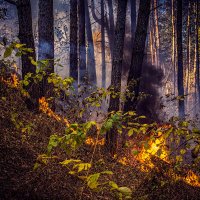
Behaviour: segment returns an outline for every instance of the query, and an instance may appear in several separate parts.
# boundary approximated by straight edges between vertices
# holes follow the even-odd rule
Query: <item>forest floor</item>
[[[27,110],[23,98],[16,94],[15,88],[10,90],[5,91],[0,100],[0,173],[0,199],[4,200],[45,199],[78,200],[117,199],[115,193],[106,188],[99,191],[92,191],[87,186],[79,177],[68,173],[69,169],[60,165],[60,162],[66,159],[80,159],[85,162],[91,162],[92,157],[92,164],[91,173],[95,173],[108,170],[114,173],[105,178],[101,178],[102,182],[110,179],[115,182],[120,186],[124,186],[128,187],[133,191],[132,195],[132,199],[167,200],[196,200],[200,199],[200,187],[191,186],[181,179],[175,180],[172,173],[170,178],[165,172],[173,168],[170,164],[155,157],[153,160],[155,167],[146,171],[140,169],[141,163],[138,163],[129,152],[130,148],[121,149],[116,158],[111,158],[106,152],[101,144],[95,146],[95,153],[93,143],[87,143],[80,147],[78,151],[69,157],[62,149],[56,149],[51,160],[47,158],[45,163],[41,160],[41,156],[46,152],[50,136],[57,133],[60,134],[64,133],[66,127],[63,123],[59,122],[43,113],[34,113]],[[41,165],[35,170],[34,168],[36,161]],[[180,172],[179,176],[186,176],[184,172]],[[93,134],[91,131],[91,140],[94,139]]]

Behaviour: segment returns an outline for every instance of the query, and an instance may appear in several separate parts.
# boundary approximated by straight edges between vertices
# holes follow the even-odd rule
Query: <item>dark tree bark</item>
[[[25,54],[27,55],[22,55],[22,77],[24,78],[25,75],[30,72],[33,73],[35,73],[36,68],[31,63],[29,57],[30,56],[35,60],[36,58],[34,41],[33,34],[32,26],[32,22],[31,7],[30,0],[18,0],[17,7],[18,16],[19,24],[19,38],[21,43],[26,45],[27,48],[32,48],[33,52],[29,53]]]
[[[117,96],[116,98],[110,97],[110,101],[109,105],[108,112],[114,111],[118,111],[120,102],[119,94],[121,90],[121,77],[122,71],[123,51],[125,32],[126,10],[127,6],[127,0],[118,0],[117,18],[116,23],[114,38],[113,58],[112,65],[111,86],[114,90],[114,93],[118,95]],[[108,149],[109,153],[111,153],[111,155],[114,155],[116,151],[117,143],[117,132],[115,128],[112,128],[106,135],[106,145]]]
[[[53,5],[53,0],[47,0],[49,1],[43,0],[39,0],[39,10],[38,29],[39,39],[38,58],[40,60],[49,60],[49,64],[48,65],[46,70],[45,68],[46,73],[46,77],[44,77],[42,85],[40,89],[41,91],[41,96],[46,96],[52,95],[51,90],[51,88],[47,82],[47,76],[52,73],[54,73],[54,24]]]
[[[142,69],[143,59],[144,57],[145,45],[147,34],[148,25],[150,12],[150,8],[151,0],[140,0],[140,1],[137,24],[134,41],[131,64],[128,77],[127,85],[129,92],[134,93],[134,98],[130,97],[127,96],[127,98],[124,107],[124,111],[126,112],[130,110],[135,110],[136,108],[137,103],[137,99],[139,95],[139,87]],[[136,81],[138,83],[133,83]]]
[[[87,50],[87,68],[89,81],[95,85],[96,85],[97,81],[96,74],[96,68],[95,59],[94,48],[94,44],[92,34],[92,29],[91,24],[89,11],[88,4],[88,0],[85,0],[85,9],[86,31],[88,47]]]
[[[132,45],[133,43],[135,33],[136,25],[136,0],[130,0],[131,10],[131,29],[132,41]]]
[[[78,14],[79,18],[78,22],[79,28],[79,78],[80,76],[79,81],[81,83],[85,82],[86,72],[86,48],[85,31],[85,13],[84,0],[79,0],[78,5]]]
[[[78,79],[78,57],[77,50],[78,32],[77,15],[77,0],[70,0],[70,75],[77,83]]]
[[[178,69],[177,73],[178,77],[178,83],[177,81],[178,87],[178,96],[181,97],[183,97],[178,100],[178,109],[179,117],[184,117],[185,113],[184,102],[185,101],[181,99],[184,98],[184,93],[183,76],[183,49],[182,42],[183,44],[182,31],[182,0],[177,0],[177,35],[177,57]]]
[[[16,1],[6,1],[9,3],[13,4],[17,6],[18,19],[19,23],[19,33],[18,38],[19,36],[20,43],[25,44],[27,48],[31,48],[33,51],[22,55],[21,60],[22,58],[22,78],[24,78],[27,73],[31,73],[35,74],[36,70],[36,68],[31,62],[29,58],[30,57],[31,57],[35,60],[36,60],[36,56],[35,49],[33,33],[32,26],[32,22],[31,5],[30,0],[20,0]],[[30,95],[30,100],[29,98],[26,102],[27,106],[30,110],[39,108],[38,107],[38,97],[36,85],[32,81],[26,88]]]
[[[200,1],[196,0],[196,9],[195,24],[195,45],[196,51],[195,49],[196,56],[195,54],[196,60],[196,85],[198,96],[198,102],[200,106],[200,76],[199,72],[200,74],[199,63],[199,2]]]
[[[106,66],[105,51],[105,19],[104,4],[104,0],[101,0],[101,49],[102,53],[101,51],[102,61],[102,87],[104,87],[105,89],[106,85]]]

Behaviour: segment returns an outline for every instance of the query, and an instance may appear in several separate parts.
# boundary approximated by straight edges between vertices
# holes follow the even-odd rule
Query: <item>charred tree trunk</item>
[[[124,107],[124,111],[126,112],[130,110],[135,110],[136,108],[137,103],[137,99],[139,95],[139,87],[142,69],[143,60],[144,56],[145,46],[147,34],[147,33],[150,11],[151,0],[140,0],[140,1],[137,24],[133,48],[131,66],[129,72],[128,78],[127,85],[129,92],[133,93],[135,98],[131,97],[127,97]],[[134,83],[136,80],[136,84]]]
[[[41,96],[52,96],[52,87],[48,84],[47,79],[48,75],[52,73],[54,73],[54,24],[53,5],[53,0],[47,0],[49,1],[43,0],[39,0],[39,12],[38,29],[39,39],[38,58],[40,60],[48,60],[48,65],[46,70],[45,68],[46,75],[43,79],[43,83],[41,85]]]
[[[78,8],[79,20],[78,19],[79,27],[79,78],[80,76],[79,81],[80,83],[84,83],[85,82],[86,74],[86,48],[85,31],[85,15],[84,0],[79,0],[78,4]]]
[[[97,84],[96,71],[95,57],[94,50],[94,45],[92,33],[92,30],[90,16],[88,5],[88,0],[85,0],[85,7],[86,31],[88,47],[87,50],[87,68],[89,81],[95,85]]]
[[[78,55],[77,50],[78,34],[77,13],[77,0],[70,0],[70,75],[74,80],[75,82],[75,86],[77,90],[78,72]]]
[[[182,44],[183,40],[182,35],[182,0],[177,0],[177,28],[176,26],[177,32],[177,52],[178,70],[177,74],[178,76],[178,83],[177,81],[178,87],[178,94],[179,98],[178,103],[178,109],[179,117],[183,118],[185,114],[184,101],[184,93],[183,76],[183,48]]]
[[[112,87],[114,92],[117,96],[116,98],[110,97],[110,101],[109,105],[108,112],[114,111],[118,111],[120,102],[119,94],[121,90],[121,77],[122,69],[123,51],[125,32],[126,11],[127,4],[127,0],[118,0],[118,4],[117,17],[115,30],[114,39],[113,58],[112,65],[111,86]],[[112,128],[111,130],[107,132],[106,137],[106,145],[108,149],[108,152],[112,155],[114,155],[116,151],[117,143],[117,132],[116,128]]]

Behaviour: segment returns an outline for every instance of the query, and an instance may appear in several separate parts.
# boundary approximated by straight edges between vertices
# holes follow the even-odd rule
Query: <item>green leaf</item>
[[[34,171],[38,169],[40,165],[37,161],[34,165],[33,169]]]
[[[99,185],[98,180],[100,176],[100,173],[98,173],[90,175],[87,179],[87,183],[88,187],[92,189],[96,189],[98,186]]]
[[[57,147],[60,141],[61,141],[61,137],[60,139],[57,135],[53,135],[51,136],[50,137],[50,138],[47,148],[48,153],[50,153],[53,148]]]
[[[80,160],[68,159],[70,160],[66,160],[59,163],[62,165],[68,165],[68,164],[73,162],[78,163],[76,162],[81,162],[81,160]]]
[[[12,47],[8,47],[8,49],[7,47],[4,53],[4,58],[6,58],[10,56],[11,56],[13,49]]]
[[[91,168],[91,164],[89,163],[79,163],[81,164],[77,164],[73,166],[73,169],[78,168],[78,172],[80,172],[84,170],[89,170],[87,169]]]
[[[200,130],[196,128],[193,128],[192,132],[196,134],[200,134]]]
[[[23,44],[17,43],[16,45],[15,43],[15,48],[19,49],[20,48],[25,46],[27,45]]]
[[[134,133],[138,133],[138,129],[134,128],[131,128],[128,132],[128,136],[132,136]]]
[[[113,172],[111,171],[104,171],[100,173],[103,174],[113,175]]]
[[[186,150],[185,149],[181,149],[180,152],[182,155],[186,153]]]
[[[109,185],[112,187],[111,190],[116,189],[118,189],[119,188],[117,184],[113,181],[109,181]]]
[[[131,196],[132,192],[130,188],[126,187],[119,187],[117,190],[126,196]]]
[[[23,54],[20,52],[18,52],[14,55],[17,57],[21,57]]]
[[[138,150],[133,150],[132,152],[134,156],[135,154],[135,156],[139,154],[139,151]]]
[[[33,59],[31,59],[31,64],[34,64],[32,65],[37,66],[37,62]]]

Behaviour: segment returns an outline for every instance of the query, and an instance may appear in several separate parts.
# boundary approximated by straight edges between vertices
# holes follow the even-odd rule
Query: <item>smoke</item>
[[[50,59],[51,56],[53,58],[54,51],[54,47],[48,42],[46,40],[42,40],[41,42],[40,40],[39,49],[39,59]]]
[[[145,63],[143,66],[142,75],[140,83],[140,92],[144,94],[145,95],[142,95],[138,103],[137,108],[137,113],[140,115],[145,115],[149,121],[155,121],[159,122],[161,120],[159,116],[159,111],[161,111],[161,100],[159,92],[160,87],[162,87],[162,82],[164,75],[162,69],[161,69],[150,64]]]

